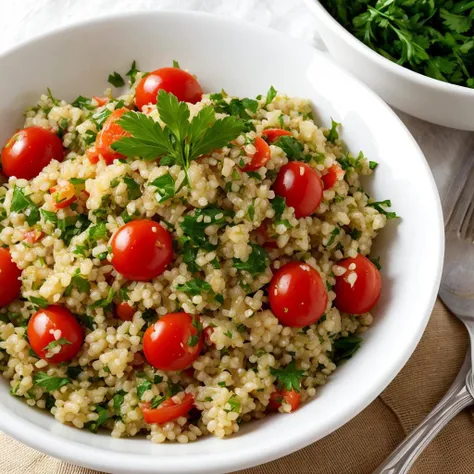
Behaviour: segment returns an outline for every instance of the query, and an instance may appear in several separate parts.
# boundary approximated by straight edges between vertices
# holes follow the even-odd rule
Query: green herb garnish
[[[293,390],[299,392],[301,388],[301,379],[306,373],[302,370],[296,370],[294,359],[285,367],[281,369],[276,369],[270,366],[270,371],[271,375],[275,376],[277,380],[278,385],[280,389]]]
[[[124,80],[120,74],[114,71],[113,73],[108,76],[108,82],[113,85],[113,86],[118,88],[124,86],[125,83]]]

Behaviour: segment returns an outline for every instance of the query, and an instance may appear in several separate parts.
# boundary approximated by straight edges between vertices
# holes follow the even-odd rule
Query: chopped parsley
[[[87,178],[70,178],[69,181],[71,184],[76,185],[80,185],[85,183],[86,179]]]
[[[108,421],[111,417],[106,407],[99,405],[97,405],[95,409],[95,410],[98,415],[98,416],[97,420],[86,423],[86,427],[93,433],[97,433],[98,429]]]
[[[262,179],[262,177],[258,172],[254,171],[248,171],[246,172],[248,176],[259,181],[263,180]]]
[[[202,332],[203,328],[202,324],[199,318],[194,316],[192,316],[192,326],[197,330],[196,334],[192,335],[188,338],[187,345],[191,347],[192,347],[196,346],[199,341],[199,338]]]
[[[72,277],[71,282],[66,289],[64,293],[65,297],[70,296],[71,293],[73,288],[75,288],[81,293],[89,293],[90,289],[90,282],[79,274],[80,273],[76,273]],[[77,268],[77,272],[80,270],[78,269]]]
[[[154,396],[151,402],[150,408],[153,409],[157,408],[160,405],[168,398],[165,396]]]
[[[363,233],[359,230],[357,229],[353,229],[349,232],[349,236],[354,240],[358,240],[362,234]]]
[[[130,200],[134,200],[138,199],[142,195],[139,184],[132,178],[126,175],[123,179],[124,182],[127,186],[128,199]]]
[[[237,269],[241,271],[247,271],[251,276],[255,276],[259,274],[264,272],[269,264],[269,258],[264,248],[256,244],[251,242],[250,245],[253,248],[246,262],[237,258],[233,257],[233,266]]]
[[[60,339],[52,341],[43,348],[43,351],[49,351],[54,348],[59,346],[66,345],[71,345],[71,343],[70,341],[63,337],[60,338]]]
[[[178,61],[174,60],[173,61],[173,68],[177,68],[180,69],[180,66]]]
[[[390,200],[386,200],[382,201],[369,203],[367,205],[374,208],[380,213],[384,215],[385,215],[388,220],[398,218],[399,216],[394,212],[390,212],[385,209],[385,207],[391,207],[392,205]]]
[[[277,90],[272,85],[268,91],[266,97],[266,105],[270,104],[273,101],[277,94]]]
[[[201,295],[205,291],[207,292],[212,291],[211,285],[207,282],[201,279],[196,278],[182,284],[178,284],[176,287],[177,290],[185,293],[191,296]]]
[[[136,76],[139,71],[136,66],[136,61],[134,60],[131,65],[130,69],[125,75],[129,77],[130,79],[130,84],[133,85],[135,81]]]
[[[66,370],[67,376],[71,379],[77,379],[80,373],[82,373],[82,368],[79,366],[68,366]]]
[[[112,112],[107,108],[104,108],[102,111],[95,114],[91,117],[91,120],[95,123],[97,130],[101,130],[105,122]]]
[[[91,99],[80,95],[71,103],[72,106],[78,108],[90,110],[95,109],[95,107],[91,105]]]
[[[140,400],[141,400],[145,392],[151,389],[152,388],[152,384],[150,381],[146,380],[139,385],[137,387],[137,395]]]
[[[48,306],[49,304],[48,300],[42,297],[38,297],[32,296],[30,298],[29,296],[29,301],[35,305],[41,308],[44,308]]]
[[[329,131],[326,136],[327,140],[332,143],[334,144],[339,137],[338,128],[341,124],[331,119],[331,127]]]
[[[89,227],[91,223],[85,215],[77,215],[75,216],[69,216],[63,219],[57,219],[57,226],[61,231],[61,238],[68,247],[73,237],[80,234]]]
[[[286,201],[284,197],[280,196],[275,196],[275,197],[271,202],[272,208],[274,209],[275,213],[275,217],[276,221],[280,221],[283,213],[286,206]]]
[[[255,215],[255,211],[254,200],[253,200],[251,205],[248,208],[247,212],[250,219],[253,222]]]
[[[70,383],[70,379],[66,377],[51,376],[44,372],[37,372],[33,378],[34,384],[39,386],[48,392],[52,392],[59,389],[64,386]]]
[[[355,352],[359,349],[362,339],[358,337],[354,336],[349,336],[345,337],[341,337],[333,342],[333,353],[332,358],[333,362],[337,365],[344,360],[350,359]]]
[[[234,412],[239,413],[241,408],[241,404],[235,395],[233,395],[228,399],[227,403],[230,407],[230,409],[223,409],[227,412]]]
[[[98,241],[106,238],[107,234],[107,230],[106,226],[104,222],[100,222],[90,227],[89,226],[88,235],[88,240],[90,243],[94,243]]]
[[[302,143],[295,138],[291,136],[286,135],[278,138],[273,144],[280,147],[285,153],[287,157],[290,161],[299,161],[306,162],[311,160],[311,155],[304,155],[304,147]]]
[[[339,236],[340,232],[340,228],[339,227],[335,227],[332,232],[331,231],[330,237],[326,245],[326,247],[330,247],[334,242],[338,234]]]
[[[369,161],[369,167],[371,170],[375,170],[377,168],[378,164],[378,162],[373,161]]]
[[[380,263],[380,257],[369,257],[370,261],[374,264],[377,269],[380,270],[382,269],[382,267]]]
[[[270,374],[277,378],[277,383],[280,389],[293,390],[299,392],[301,388],[301,379],[306,373],[302,370],[296,370],[294,359],[287,366],[281,369],[276,369],[270,366]]]
[[[124,86],[125,83],[124,80],[120,74],[114,71],[112,75],[111,73],[108,77],[108,82],[113,85],[113,86],[118,88]]]
[[[164,202],[171,198],[175,195],[175,181],[173,177],[168,173],[161,176],[152,181],[150,185],[157,188],[156,193],[157,201],[160,203]]]
[[[17,186],[14,187],[14,189],[10,208],[10,212],[18,212],[16,213],[24,212],[28,225],[31,226],[38,222],[40,219],[40,213],[39,209],[33,202],[30,197],[24,194],[24,189]]]
[[[123,390],[118,390],[120,391],[116,392],[113,398],[113,404],[114,410],[116,414],[120,414],[120,410],[122,405],[124,402],[124,398],[127,393]]]

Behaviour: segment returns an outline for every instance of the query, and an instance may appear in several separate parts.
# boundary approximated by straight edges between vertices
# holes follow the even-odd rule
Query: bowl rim
[[[281,457],[303,448],[315,441],[314,430],[308,429],[291,439],[285,437],[274,439],[263,449],[257,445],[245,460],[239,457],[240,453],[235,453],[224,450],[213,453],[213,457],[208,457],[206,467],[197,466],[195,461],[199,459],[200,455],[190,455],[189,459],[183,458],[177,467],[175,457],[160,458],[160,469],[149,462],[153,455],[122,452],[114,452],[114,456],[104,456],[105,449],[86,445],[77,440],[70,440],[55,433],[50,432],[9,410],[0,403],[0,429],[20,441],[47,454],[90,468],[120,473],[136,472],[150,474],[158,472],[181,473],[222,473],[255,466]],[[204,12],[172,10],[137,11],[116,13],[61,26],[26,40],[0,54],[0,60],[38,41],[56,36],[71,30],[80,30],[87,26],[105,24],[118,20],[154,16],[186,16],[193,20],[199,19],[211,22],[227,23],[267,37],[284,39],[321,57],[332,62],[334,67],[372,95],[373,99],[394,119],[405,132],[427,173],[427,184],[435,200],[434,214],[436,218],[437,229],[433,229],[433,241],[435,242],[437,262],[431,280],[432,284],[431,289],[426,291],[426,304],[424,314],[419,319],[416,330],[407,339],[404,350],[393,363],[390,371],[386,371],[379,379],[376,392],[354,404],[350,414],[342,413],[334,418],[332,428],[323,436],[316,438],[321,439],[342,426],[357,415],[375,399],[397,375],[411,356],[423,334],[436,299],[441,278],[444,252],[444,234],[443,217],[439,195],[431,170],[422,151],[408,129],[391,108],[371,89],[321,52],[302,41],[281,33],[271,28],[259,26],[239,19],[228,18]]]
[[[436,90],[447,93],[461,94],[467,97],[474,97],[474,89],[459,85],[441,81],[422,74],[407,68],[392,61],[386,58],[372,49],[350,32],[335,19],[322,4],[319,0],[304,0],[309,9],[339,36],[347,42],[360,53],[365,55],[382,67],[397,75],[401,76],[405,79],[416,83],[422,86],[429,87]]]

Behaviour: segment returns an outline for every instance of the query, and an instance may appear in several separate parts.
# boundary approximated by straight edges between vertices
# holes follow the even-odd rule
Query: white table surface
[[[154,10],[158,9],[179,10],[199,10],[242,19],[264,26],[271,27],[313,44],[317,43],[318,37],[311,14],[302,0],[0,0],[0,53],[27,39],[56,27],[108,14],[138,10]],[[471,142],[473,135],[468,132],[458,131],[429,124],[401,113],[397,112],[414,136],[423,150],[435,177],[441,196],[445,195],[449,183],[461,159],[472,150]],[[419,203],[421,211],[424,203]]]

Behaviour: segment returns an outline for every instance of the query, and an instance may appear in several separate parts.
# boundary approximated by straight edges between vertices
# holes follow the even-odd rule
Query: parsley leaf
[[[68,366],[66,370],[66,372],[69,378],[72,379],[77,379],[79,375],[82,371],[82,368],[79,366]]]
[[[270,104],[273,100],[276,97],[277,93],[276,89],[272,85],[268,91],[266,97],[266,105]]]
[[[280,221],[283,213],[286,206],[286,201],[284,197],[280,196],[275,196],[275,197],[271,202],[272,208],[274,209],[275,213],[275,217],[276,221]]]
[[[400,217],[394,212],[390,212],[385,210],[384,208],[387,207],[391,207],[392,205],[390,200],[386,200],[382,201],[369,203],[367,205],[374,208],[380,213],[386,216],[388,220],[396,218]]]
[[[43,348],[43,351],[48,351],[58,346],[67,345],[71,345],[71,342],[65,338],[63,337],[60,338],[60,339],[52,341]]]
[[[168,398],[165,396],[154,396],[151,402],[150,408],[153,409],[157,408],[160,404]]]
[[[152,384],[150,381],[146,380],[139,385],[137,387],[137,395],[140,400],[141,400],[145,392],[151,389],[152,388]]]
[[[57,390],[63,386],[67,385],[71,382],[69,378],[48,375],[46,372],[37,372],[33,378],[34,384],[39,386],[46,390],[47,392],[51,392]]]
[[[173,61],[173,68],[177,68],[180,69],[180,66],[178,61],[174,60]]]
[[[130,79],[130,84],[133,85],[135,81],[136,76],[139,71],[136,66],[136,61],[134,60],[131,65],[130,69],[125,75],[129,77]]]
[[[264,272],[269,264],[270,260],[264,248],[256,244],[251,242],[250,245],[253,248],[248,258],[245,262],[237,258],[233,258],[233,266],[237,269],[241,271],[246,271],[250,273],[250,275],[255,276],[260,273]]]
[[[305,371],[296,369],[294,359],[287,366],[281,369],[276,369],[270,366],[270,371],[271,375],[275,376],[277,380],[278,385],[280,389],[293,390],[299,392],[301,388],[301,378],[305,376]]]
[[[36,305],[41,308],[44,308],[48,306],[49,304],[48,300],[42,297],[36,297],[32,296],[30,297],[29,298],[30,302]]]
[[[108,82],[114,86],[118,88],[124,86],[125,83],[124,80],[120,74],[114,71],[112,75],[111,73],[108,77]]]
[[[113,400],[113,406],[116,414],[120,414],[120,410],[122,405],[124,402],[124,398],[127,393],[123,390],[120,390],[114,395]]]
[[[330,247],[334,242],[336,238],[336,236],[340,234],[340,229],[339,227],[335,227],[332,232],[331,231],[330,237],[326,245],[326,248]]]
[[[241,404],[237,398],[236,395],[232,395],[228,400],[227,403],[230,407],[230,409],[226,409],[225,407],[224,411],[229,412],[234,412],[239,413],[241,408]]]
[[[201,295],[203,292],[207,292],[212,291],[211,285],[207,282],[201,279],[196,278],[186,282],[183,284],[178,284],[176,287],[177,290],[185,293],[191,296]]]
[[[295,138],[291,136],[282,136],[274,142],[274,145],[279,146],[285,153],[287,157],[290,161],[301,161],[305,162],[310,161],[311,157],[304,154],[304,145]]]
[[[111,417],[106,407],[100,405],[96,405],[95,411],[99,414],[97,420],[89,422],[85,425],[91,432],[96,433],[100,427],[106,423]]]
[[[175,181],[171,175],[168,173],[157,178],[150,183],[151,186],[155,186],[157,189],[156,196],[159,203],[164,202],[171,198],[175,195]]]
[[[382,267],[380,263],[380,257],[370,257],[371,262],[372,262],[379,271],[380,269],[381,271]]]
[[[126,175],[123,179],[124,183],[127,185],[127,189],[128,195],[129,200],[134,200],[138,199],[142,195],[139,184],[132,178]]]
[[[13,194],[10,208],[10,212],[18,212],[16,213],[24,212],[28,225],[31,226],[40,220],[40,213],[39,209],[32,201],[30,197],[25,195],[22,187],[14,186]]]
[[[346,337],[341,337],[333,342],[333,354],[332,358],[333,362],[337,365],[344,360],[350,359],[355,352],[359,349],[362,339],[354,336],[348,336]]]
[[[339,137],[338,128],[341,124],[331,119],[331,128],[326,136],[327,140],[332,143],[335,143],[336,141]]]
[[[70,104],[74,107],[77,107],[83,109],[89,109],[87,110],[95,109],[95,107],[91,105],[91,99],[88,98],[80,95]]]

